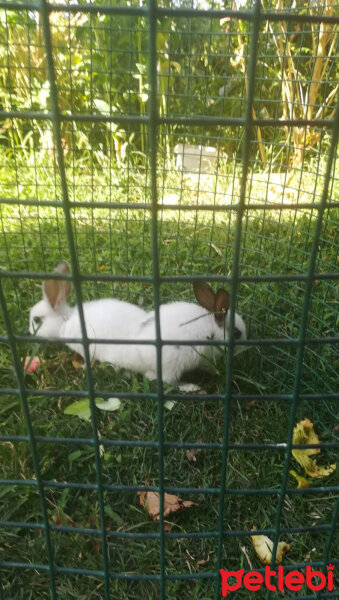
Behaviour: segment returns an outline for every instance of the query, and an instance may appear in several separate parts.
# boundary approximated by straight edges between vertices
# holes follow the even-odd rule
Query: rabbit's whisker
[[[181,327],[196,321],[207,316],[209,316],[210,313],[206,313],[202,315],[201,315],[183,323],[179,324],[179,327]]]

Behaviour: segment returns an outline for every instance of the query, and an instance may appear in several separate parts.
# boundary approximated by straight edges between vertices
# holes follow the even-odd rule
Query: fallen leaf
[[[304,560],[306,561],[310,561],[312,556],[312,552],[313,553],[317,551],[316,547],[313,547],[306,555]]]
[[[160,512],[160,498],[159,493],[151,491],[138,492],[139,499],[141,506],[145,507],[150,517],[154,520],[159,520]],[[188,509],[198,505],[191,501],[185,501],[175,495],[164,493],[164,517],[168,517],[172,513]]]
[[[254,535],[250,537],[253,545],[257,555],[261,561],[265,564],[271,564],[272,558],[273,541],[266,536],[262,535]],[[285,542],[279,542],[277,546],[276,557],[275,562],[279,563],[283,560],[285,553],[291,549],[290,545]]]
[[[189,462],[196,462],[197,460],[197,456],[201,451],[201,449],[188,449],[186,452],[186,456]]]
[[[83,400],[76,401],[66,407],[63,414],[74,415],[84,420],[89,421],[91,417],[90,405],[89,404],[89,399],[81,399]]]
[[[168,400],[164,403],[164,406],[167,410],[171,411],[175,405],[175,402],[170,400]]]
[[[297,488],[308,488],[310,484],[310,482],[305,478],[301,476],[293,470],[290,470],[289,473],[297,480],[298,484]]]
[[[95,401],[97,408],[101,410],[108,411],[118,411],[121,406],[121,401],[119,398],[111,397],[112,398],[108,398],[105,402],[105,400],[101,398],[96,398]]]
[[[24,371],[28,373],[35,373],[41,364],[41,362],[38,356],[26,356],[24,363]]]
[[[73,367],[77,370],[83,369],[84,367],[84,360],[82,356],[78,353],[76,351],[73,355],[72,359],[72,363]]]
[[[191,448],[193,449],[188,449],[186,452],[186,456],[189,462],[197,462],[197,455],[201,452],[201,448]],[[198,443],[202,443],[202,439],[200,439],[199,438]]]
[[[312,422],[306,418],[298,423],[293,430],[293,444],[318,444],[319,440],[318,436],[314,431]],[[320,448],[309,448],[307,449],[297,450],[293,450],[293,452],[301,452],[307,455],[311,455],[320,453]]]
[[[321,452],[320,448],[306,448],[304,449],[293,449],[292,454],[295,459],[304,469],[307,474],[312,477],[319,478],[330,475],[336,468],[336,464],[335,463],[326,467],[318,465],[314,459],[309,457],[313,455]],[[314,431],[312,422],[308,419],[300,421],[293,430],[293,444],[318,444],[319,440],[318,436]]]
[[[91,416],[90,405],[89,399],[86,398],[81,400],[76,401],[66,407],[64,411],[64,414],[74,415],[85,420],[89,421]],[[95,398],[95,403],[97,408],[101,410],[108,411],[115,411],[119,409],[121,405],[121,401],[117,398],[110,398],[106,401],[102,398]]]
[[[200,566],[204,565],[209,562],[210,558],[210,555],[214,553],[212,551],[207,554],[207,558],[205,559],[201,559],[197,561],[196,561],[195,565],[198,570]]]

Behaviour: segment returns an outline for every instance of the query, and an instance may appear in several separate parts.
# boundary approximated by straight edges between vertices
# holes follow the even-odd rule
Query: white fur
[[[228,339],[229,315],[226,316],[224,327],[218,326],[213,315],[204,308],[194,303],[184,302],[174,302],[160,306],[160,317],[161,337],[163,341],[176,341],[175,345],[162,345],[162,377],[164,382],[177,385],[185,371],[211,368],[209,361],[216,359],[217,347],[208,345],[182,346],[179,341],[204,341],[210,339],[219,340]],[[114,299],[102,299],[83,303],[83,309],[87,334],[89,339],[132,340],[155,340],[155,311],[147,312],[135,305]],[[31,309],[29,325],[30,333],[46,338],[81,338],[81,330],[78,309],[69,307],[65,299],[53,308],[46,297]],[[91,360],[111,363],[114,367],[128,369],[144,375],[150,379],[156,379],[156,349],[154,345],[126,344],[99,344],[91,343],[89,347]],[[241,339],[246,339],[246,329],[242,318],[235,314],[235,327],[241,331]],[[67,343],[71,349],[84,356],[83,344]],[[33,322],[37,316],[40,320],[40,327]]]
[[[160,306],[160,317],[161,337],[163,342],[170,341],[176,341],[176,345],[163,345],[162,354],[162,377],[164,381],[174,384],[181,380],[183,373],[197,369],[211,369],[211,364],[215,359],[218,351],[216,346],[210,345],[180,345],[180,341],[205,341],[211,339],[217,340],[228,339],[229,316],[226,317],[225,328],[218,326],[214,319],[214,315],[207,312],[205,308],[193,303],[183,302],[174,302]],[[154,347],[145,345],[141,356],[143,372],[149,379],[156,379],[156,356]],[[154,311],[148,313],[149,317],[145,324],[140,331],[140,339],[155,339],[155,318]],[[246,331],[244,323],[240,316],[236,314],[235,326],[243,332],[242,340],[246,338]]]

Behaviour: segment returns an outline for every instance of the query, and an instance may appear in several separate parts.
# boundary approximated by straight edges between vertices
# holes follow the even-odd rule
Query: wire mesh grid
[[[336,170],[339,125],[338,88],[338,5],[333,2],[163,2],[109,4],[105,2],[64,3],[0,1],[1,227],[0,305],[2,309],[1,356],[1,478],[0,599],[12,598],[221,598],[220,569],[265,572],[248,538],[255,533],[268,535],[273,542],[271,565],[278,563],[278,541],[285,538],[291,547],[283,562],[285,573],[310,566],[325,573],[329,562],[336,566],[338,491],[336,475],[308,480],[309,487],[297,487],[290,470],[306,475],[294,459],[293,430],[299,420],[310,418],[322,441],[309,446],[321,451],[320,464],[334,463],[338,446],[337,381],[338,180]],[[205,340],[221,350],[216,372],[202,381],[202,392],[186,393],[162,381],[160,303],[175,300],[192,300],[192,280],[205,280],[231,290],[229,341]],[[156,311],[157,381],[116,370],[107,363],[91,364],[91,331],[86,331],[82,301],[112,296]],[[28,311],[41,297],[41,282],[63,258],[70,262],[75,301],[79,307],[85,370],[60,341],[28,335]],[[195,507],[180,514],[164,516],[165,492],[195,502]],[[136,494],[153,491],[159,495],[159,520],[152,520]],[[240,342],[234,334],[236,308],[247,323],[248,339]],[[336,597],[336,590],[304,588],[303,598]],[[23,366],[25,355],[40,357],[39,369],[29,374]],[[97,403],[114,397],[120,410],[101,412]],[[262,587],[260,598],[276,598],[280,592]],[[84,418],[66,413],[70,404]],[[237,590],[238,598],[248,598],[247,588]]]

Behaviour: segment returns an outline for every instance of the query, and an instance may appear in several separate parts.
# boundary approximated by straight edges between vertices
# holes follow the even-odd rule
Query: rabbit
[[[167,383],[177,385],[185,372],[201,368],[210,369],[217,352],[216,347],[205,345],[199,346],[180,345],[180,340],[217,340],[228,339],[229,325],[229,294],[221,288],[215,293],[207,283],[194,282],[194,292],[199,305],[189,302],[173,302],[159,306],[162,346],[162,380]],[[129,302],[108,298],[83,303],[83,310],[88,338],[94,339],[154,341],[156,337],[154,310],[148,312]],[[67,305],[67,298],[71,292],[72,286],[70,280],[60,280],[48,279],[43,282],[43,299],[30,310],[29,327],[30,333],[46,338],[82,338],[78,308]],[[150,380],[157,378],[156,347],[151,344],[119,344],[90,342],[89,347],[90,361],[109,362],[116,368],[126,369],[142,374]],[[246,340],[246,328],[243,320],[236,312],[234,334],[236,339]],[[84,349],[81,343],[71,342],[66,344],[73,350],[84,356]],[[64,260],[56,267],[55,272],[69,274],[69,266]],[[173,345],[166,345],[166,339],[178,342]]]

